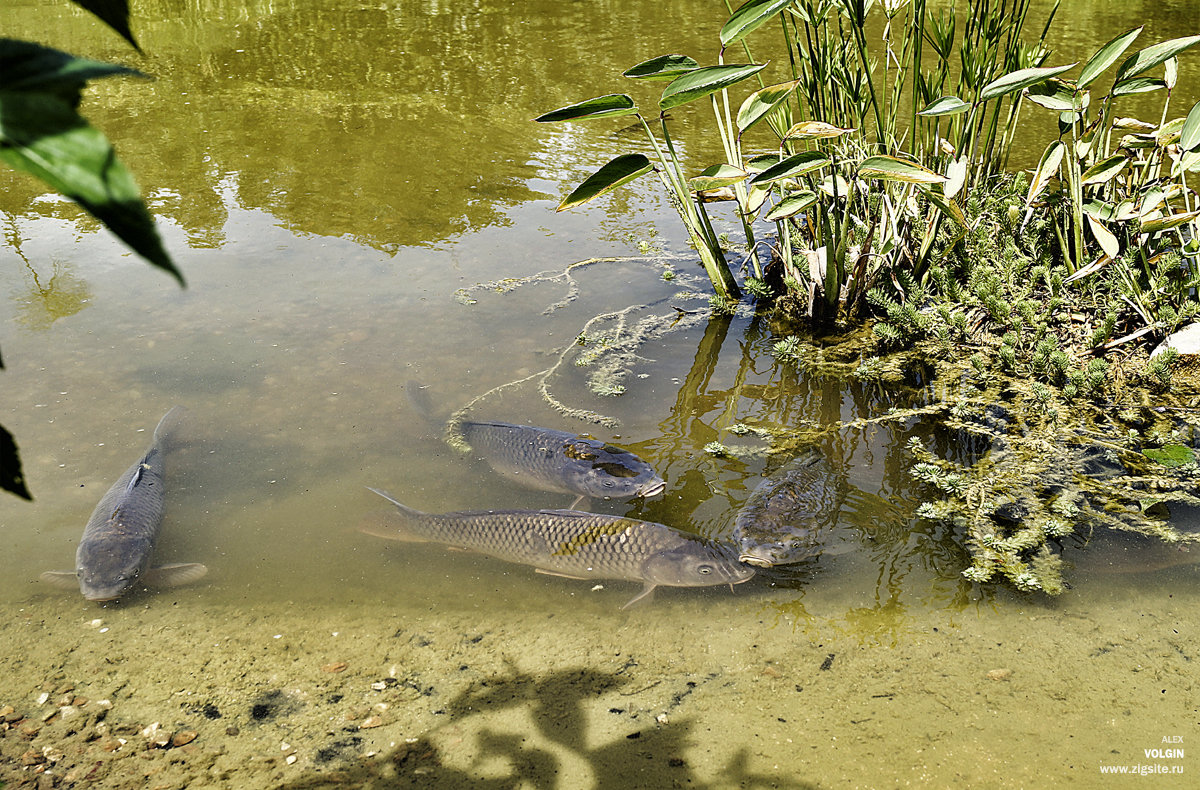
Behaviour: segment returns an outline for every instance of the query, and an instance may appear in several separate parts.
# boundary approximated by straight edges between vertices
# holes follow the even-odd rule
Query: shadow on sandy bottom
[[[646,713],[645,719],[598,746],[587,745],[601,738],[589,724],[600,696],[619,691],[630,681],[619,674],[583,669],[561,671],[539,677],[510,669],[510,674],[475,684],[455,698],[445,711],[448,721],[433,737],[423,737],[352,766],[341,766],[328,772],[314,771],[281,786],[287,790],[314,790],[338,787],[383,788],[528,788],[589,787],[598,790],[625,790],[636,787],[741,788],[782,788],[810,790],[816,783],[748,771],[748,750],[739,751],[713,776],[702,776],[687,757],[703,736],[695,736],[692,718],[671,718],[666,724]],[[718,734],[715,746],[728,747],[736,734]],[[609,714],[626,714],[624,709],[610,708]]]

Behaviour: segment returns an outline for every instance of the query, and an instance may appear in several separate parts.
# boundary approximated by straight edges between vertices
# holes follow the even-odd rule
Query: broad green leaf
[[[802,81],[796,80],[763,88],[747,97],[739,109],[736,122],[739,131],[743,132],[750,128],[784,103],[795,88]]]
[[[634,79],[655,80],[670,80],[699,68],[698,62],[686,55],[674,54],[668,54],[645,61],[634,66],[624,72],[623,76]]]
[[[1091,200],[1084,203],[1081,210],[1086,214],[1100,221],[1105,222],[1113,221],[1116,217],[1117,209],[1112,203],[1098,200]]]
[[[748,173],[742,169],[726,164],[718,164],[705,169],[697,176],[689,179],[688,184],[692,191],[699,192],[717,189],[737,184],[746,179]]]
[[[1161,126],[1154,134],[1157,144],[1163,147],[1169,146],[1179,141],[1185,122],[1185,118],[1175,118]]]
[[[129,24],[129,15],[128,0],[71,0],[77,5],[92,13],[104,22],[125,39],[136,49],[141,51],[131,31]]]
[[[1193,211],[1154,219],[1142,222],[1139,229],[1144,233],[1152,233],[1175,228],[1187,223],[1200,216],[1200,211]]]
[[[1148,448],[1142,451],[1146,457],[1166,467],[1177,467],[1192,463],[1196,463],[1197,459],[1193,450],[1185,445],[1166,445],[1159,449]]]
[[[863,178],[896,181],[916,184],[941,183],[947,181],[947,177],[915,163],[889,156],[880,155],[866,158],[858,167],[858,175]]]
[[[1054,141],[1047,148],[1040,159],[1039,164],[1033,175],[1024,206],[1027,210],[1043,191],[1051,178],[1057,174],[1066,149],[1065,143],[1059,141]]]
[[[1114,131],[1129,132],[1151,132],[1158,128],[1156,125],[1136,118],[1119,117],[1113,123],[1112,127]]]
[[[1049,67],[1038,67],[1022,69],[1011,72],[985,85],[980,92],[979,101],[984,102],[1037,84],[1067,71],[1077,65],[1073,63],[1065,66]]]
[[[1131,78],[1167,61],[1200,41],[1200,35],[1174,39],[1154,45],[1139,51],[1125,60],[1117,70],[1115,78],[1116,83]]]
[[[719,32],[722,48],[736,42],[775,16],[785,7],[791,4],[795,0],[749,0],[732,13]]]
[[[816,194],[810,191],[804,191],[787,197],[777,203],[764,217],[769,221],[776,221],[794,216],[804,211],[816,203],[817,199]]]
[[[1052,78],[1042,83],[1028,87],[1026,98],[1036,104],[1048,109],[1060,112],[1064,111],[1079,112],[1087,107],[1090,99],[1088,92],[1077,90],[1067,82],[1057,78]]]
[[[765,68],[766,64],[750,64],[748,65],[726,65],[703,67],[677,77],[665,89],[660,100],[660,110],[665,111],[701,98],[728,87],[752,76]]]
[[[28,500],[32,500],[32,497],[26,486],[17,446],[11,434],[4,428],[0,426],[0,488]]]
[[[77,103],[80,90],[86,80],[119,75],[145,76],[140,72],[124,66],[80,58],[64,52],[24,41],[0,38],[0,89],[11,91],[39,91],[55,93]]]
[[[1177,178],[1182,171],[1193,172],[1200,171],[1200,150],[1185,152],[1176,166],[1172,168],[1172,177]]]
[[[632,98],[624,94],[610,94],[593,98],[548,112],[534,119],[537,122],[553,122],[628,115],[637,113]]]
[[[788,178],[792,178],[816,170],[829,164],[831,160],[827,155],[817,151],[806,151],[791,156],[768,168],[752,178],[748,184],[753,185],[762,185]]]
[[[1090,214],[1085,214],[1086,220],[1094,236],[1102,249],[1109,258],[1116,259],[1120,252],[1120,245],[1115,235],[1101,222],[1095,218]]]
[[[1085,64],[1076,83],[1079,88],[1086,88],[1122,54],[1141,32],[1143,28],[1138,27],[1116,37],[1100,48]]]
[[[1080,184],[1086,185],[1106,183],[1120,173],[1128,165],[1128,160],[1125,156],[1119,154],[1109,157],[1095,164],[1082,174]]]
[[[771,193],[771,186],[751,186],[747,192],[747,198],[743,209],[746,214],[753,214],[759,210]]]
[[[1180,134],[1180,147],[1186,151],[1190,151],[1200,148],[1200,100],[1191,109],[1186,118]]]
[[[631,181],[652,170],[654,166],[644,154],[627,154],[616,157],[587,179],[560,203],[555,211],[560,212],[590,201]]]
[[[970,108],[969,104],[954,96],[943,96],[929,104],[917,114],[924,116],[941,116],[958,114],[964,112]]]
[[[748,171],[755,174],[759,173],[768,168],[782,161],[782,155],[775,153],[769,154],[762,154],[754,156],[747,160],[745,164]]]
[[[0,92],[0,158],[11,167],[33,174],[51,187],[79,204],[146,260],[172,274],[181,284],[185,282],[163,247],[152,218],[143,202],[133,177],[117,158],[109,141],[76,112],[69,102],[50,92]]]
[[[964,229],[968,228],[968,222],[960,205],[955,201],[936,191],[926,184],[916,185],[941,212],[952,219]]]
[[[832,139],[846,134],[856,130],[852,128],[842,128],[820,121],[810,121],[800,122],[792,126],[783,137],[787,139]]]
[[[1149,92],[1167,88],[1164,80],[1156,78],[1135,78],[1120,81],[1114,84],[1109,92],[1112,97],[1119,97]]]
[[[962,156],[950,163],[947,168],[947,181],[944,188],[944,193],[947,198],[953,198],[962,188],[965,184],[967,174],[969,169],[968,164],[968,157]]]

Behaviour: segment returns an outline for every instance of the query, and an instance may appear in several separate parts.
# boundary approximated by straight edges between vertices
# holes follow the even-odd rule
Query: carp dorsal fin
[[[622,610],[629,608],[643,600],[647,600],[652,597],[653,591],[655,590],[656,584],[650,581],[646,581],[642,591],[637,595],[621,607]]]
[[[147,585],[157,587],[176,587],[192,583],[204,577],[209,572],[205,565],[198,563],[175,563],[154,567],[149,569],[141,575],[141,580]]]
[[[75,571],[47,571],[39,575],[40,581],[59,589],[78,591],[79,583],[77,575]]]

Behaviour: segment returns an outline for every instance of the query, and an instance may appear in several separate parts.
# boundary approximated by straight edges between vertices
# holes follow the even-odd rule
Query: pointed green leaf
[[[141,72],[124,66],[80,58],[64,52],[29,42],[9,39],[0,39],[0,86],[5,90],[54,92],[66,98],[77,95],[86,80],[118,75],[145,76]]]
[[[645,61],[634,66],[624,72],[623,76],[634,79],[655,80],[669,80],[699,68],[698,62],[688,56],[679,54],[668,54]]]
[[[548,112],[534,119],[538,122],[553,122],[628,115],[637,113],[632,98],[624,94],[610,94],[593,98]]]
[[[794,216],[806,210],[817,202],[817,195],[810,191],[804,191],[787,197],[780,201],[767,213],[765,218],[769,221],[776,221]]]
[[[1025,208],[1028,209],[1045,188],[1051,178],[1057,174],[1067,147],[1060,141],[1054,141],[1047,148],[1041,158],[1031,181],[1025,203]]]
[[[1115,260],[1118,256],[1120,252],[1120,245],[1115,235],[1098,220],[1089,214],[1085,214],[1086,221],[1101,248],[1108,257]]]
[[[960,205],[955,201],[933,189],[927,184],[917,184],[917,188],[921,190],[930,201],[934,205],[945,215],[949,217],[959,224],[964,229],[968,227],[968,222]]]
[[[831,160],[827,155],[817,151],[806,151],[788,157],[758,174],[749,181],[750,185],[762,185],[788,178],[792,178],[816,170],[829,164]]]
[[[755,174],[760,173],[764,170],[782,161],[782,155],[775,153],[763,154],[754,156],[747,160],[745,164],[748,171]]]
[[[1134,77],[1166,61],[1200,42],[1200,35],[1174,39],[1154,45],[1139,51],[1125,60],[1117,70],[1115,81],[1120,81]]]
[[[740,132],[744,132],[783,104],[796,86],[800,84],[800,80],[788,82],[766,87],[750,95],[742,104],[737,116],[737,127]]]
[[[832,139],[856,131],[852,128],[841,128],[831,124],[814,120],[800,122],[792,126],[785,135],[785,139]]]
[[[1179,143],[1181,148],[1186,151],[1190,151],[1200,148],[1200,100],[1191,109],[1186,118],[1183,126],[1181,130]]]
[[[649,159],[641,154],[627,154],[615,158],[587,179],[560,203],[555,211],[560,212],[590,201],[631,181],[652,170],[653,166]]]
[[[1119,154],[1109,157],[1097,163],[1082,174],[1080,185],[1086,185],[1106,183],[1120,173],[1128,165],[1128,160],[1125,156]]]
[[[1053,78],[1042,83],[1028,87],[1026,98],[1038,105],[1055,111],[1064,111],[1077,112],[1086,108],[1089,102],[1089,96],[1087,92],[1077,90],[1068,83],[1057,78]]]
[[[858,175],[863,178],[896,181],[907,183],[939,183],[947,181],[947,177],[915,163],[889,156],[880,156],[867,157],[858,167]]]
[[[1139,229],[1144,233],[1152,233],[1175,228],[1187,223],[1200,216],[1200,211],[1193,211],[1154,219],[1142,222]]]
[[[1138,27],[1116,37],[1100,48],[1085,64],[1076,83],[1079,88],[1085,88],[1090,84],[1118,58],[1139,35],[1143,28]]]
[[[77,5],[91,12],[124,38],[137,50],[141,51],[130,29],[128,0],[71,0]]]
[[[1065,66],[1025,68],[1011,72],[985,85],[980,92],[979,101],[984,102],[1037,84],[1067,71],[1077,65],[1073,63]]]
[[[779,13],[782,9],[791,4],[795,0],[748,0],[733,13],[722,27],[720,31],[720,40],[723,48],[738,41]]]
[[[958,98],[953,96],[943,96],[928,105],[917,114],[932,117],[959,114],[969,109],[970,105]]]
[[[666,87],[660,100],[660,109],[664,111],[680,106],[726,88],[752,76],[765,68],[766,64],[750,64],[748,65],[727,65],[703,67],[679,76]]]
[[[956,196],[965,184],[966,179],[969,169],[969,162],[968,157],[964,155],[953,161],[947,166],[947,181],[944,188],[944,193],[947,198],[951,199]]]
[[[1134,78],[1118,81],[1111,87],[1110,96],[1119,97],[1151,92],[1167,88],[1164,80],[1157,78]]]
[[[13,168],[33,174],[51,187],[79,204],[146,260],[172,274],[181,284],[185,282],[163,247],[152,218],[143,202],[133,177],[119,160],[106,137],[76,113],[71,103],[53,93],[0,91],[0,159]]]
[[[721,164],[709,167],[688,181],[689,186],[692,191],[699,192],[711,190],[734,185],[743,181],[748,175],[746,171],[728,164]]]

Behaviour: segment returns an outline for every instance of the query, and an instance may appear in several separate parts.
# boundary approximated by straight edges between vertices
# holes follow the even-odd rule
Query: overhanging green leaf
[[[736,121],[739,132],[744,132],[783,104],[796,86],[800,84],[800,80],[788,82],[766,87],[752,94],[744,101],[739,110]]]
[[[133,177],[117,158],[109,141],[74,110],[70,103],[56,94],[36,92],[0,92],[0,159],[12,167],[32,174],[79,204],[146,260],[172,274],[183,285],[184,280],[163,247],[152,218],[142,201]]]
[[[928,105],[917,114],[932,117],[959,114],[969,109],[970,105],[957,97],[951,96],[943,96]]]
[[[32,497],[26,486],[17,446],[11,434],[4,428],[0,426],[0,488],[10,492],[27,500],[32,500]]]
[[[946,182],[948,178],[916,163],[889,156],[880,155],[865,158],[858,168],[858,175],[863,178],[925,184]]]
[[[104,22],[125,39],[136,49],[141,51],[130,29],[128,0],[71,0],[76,4],[92,13]]]
[[[57,93],[65,98],[72,96],[77,97],[86,80],[119,75],[146,76],[137,70],[120,65],[101,62],[77,57],[65,52],[24,41],[0,38],[0,90],[13,91],[40,91]]]
[[[697,176],[689,179],[688,184],[692,191],[699,192],[717,189],[733,185],[742,182],[748,175],[746,171],[728,164],[718,164],[705,169]]]
[[[766,169],[751,179],[750,185],[762,185],[783,179],[795,177],[816,170],[829,164],[831,160],[826,154],[816,151],[807,151],[793,155]]]
[[[1128,164],[1128,160],[1125,156],[1119,154],[1109,157],[1095,164],[1082,174],[1080,184],[1086,185],[1106,183],[1120,173]]]
[[[1164,80],[1157,78],[1133,78],[1119,81],[1113,85],[1109,95],[1119,97],[1151,92],[1167,88]]]
[[[816,203],[817,199],[816,194],[810,191],[807,191],[791,195],[778,202],[766,215],[767,221],[775,221],[791,217],[804,211]]]
[[[750,64],[748,65],[725,65],[700,68],[679,76],[666,87],[660,100],[660,110],[665,111],[698,99],[733,85],[752,76],[765,68],[766,64]]]
[[[653,169],[653,165],[644,154],[625,154],[612,160],[587,179],[560,203],[556,210],[560,212],[578,206],[630,182]]]
[[[1134,77],[1166,61],[1200,42],[1200,35],[1174,39],[1151,46],[1139,51],[1125,60],[1118,69],[1115,80],[1120,81]]]
[[[1122,54],[1141,32],[1143,28],[1138,27],[1116,37],[1100,48],[1085,64],[1076,83],[1079,88],[1086,88]]]
[[[623,76],[634,79],[655,80],[669,80],[699,68],[698,62],[688,56],[679,54],[668,54],[645,61],[634,66],[624,72]]]
[[[1052,78],[1041,83],[1029,87],[1026,96],[1030,101],[1048,109],[1061,112],[1066,111],[1077,112],[1086,108],[1088,103],[1088,92],[1077,90],[1068,83],[1057,78]]]
[[[632,98],[624,94],[610,94],[604,96],[596,97],[548,112],[534,119],[538,122],[553,122],[629,115],[637,113]]]
[[[733,13],[721,28],[720,33],[720,40],[723,48],[738,41],[779,13],[782,9],[791,4],[795,0],[748,0]]]
[[[1180,139],[1179,143],[1181,148],[1186,151],[1190,151],[1200,148],[1200,100],[1191,109],[1186,118],[1180,133]]]
[[[1049,67],[1036,67],[1017,70],[996,79],[984,86],[979,95],[980,102],[988,101],[1013,92],[1021,90],[1049,79],[1073,68],[1077,64],[1073,63],[1065,66]]]

